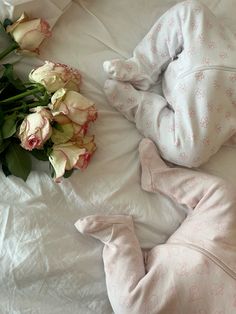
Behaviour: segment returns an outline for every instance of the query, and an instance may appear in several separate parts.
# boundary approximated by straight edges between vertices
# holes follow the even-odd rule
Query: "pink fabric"
[[[90,216],[79,220],[76,224],[77,229],[82,233],[90,235],[104,242],[103,257],[108,294],[110,301],[115,313],[124,314],[217,314],[231,314],[236,313],[236,193],[228,183],[216,177],[182,168],[170,168],[160,159],[153,141],[145,138],[140,145],[140,156],[142,167],[142,188],[149,192],[159,192],[163,193],[179,203],[186,205],[189,209],[189,215],[175,233],[162,245],[158,245],[144,254],[145,260],[134,230],[131,216]]]

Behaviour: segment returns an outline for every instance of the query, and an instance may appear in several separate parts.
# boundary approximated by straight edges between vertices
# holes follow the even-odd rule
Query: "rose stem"
[[[39,86],[31,90],[27,90],[27,91],[11,97],[0,101],[0,104],[4,104],[3,105],[8,103],[14,101],[18,100],[27,96],[33,95],[39,92],[41,92],[45,91],[45,88],[43,86]]]

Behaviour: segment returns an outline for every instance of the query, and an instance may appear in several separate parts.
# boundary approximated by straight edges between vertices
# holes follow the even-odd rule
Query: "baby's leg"
[[[135,123],[139,131],[146,137],[150,137],[154,140],[158,142],[158,134],[155,132],[158,128],[156,124],[161,118],[160,114],[164,108],[167,109],[167,101],[161,96],[157,94],[149,92],[145,92],[136,90],[130,83],[112,80],[107,80],[104,88],[106,95],[112,106],[116,108],[120,112],[130,121]]]
[[[215,122],[210,119],[207,120],[207,128],[201,127],[202,119],[201,106],[196,106],[194,111],[196,118],[188,118],[191,114],[191,107],[186,103],[180,103],[181,112],[171,109],[165,99],[161,96],[157,94],[145,91],[138,91],[130,84],[126,82],[121,82],[113,80],[107,80],[105,87],[105,92],[112,105],[119,111],[130,121],[135,123],[138,130],[144,137],[148,137],[156,143],[163,158],[173,163],[188,167],[196,167],[208,160],[209,156],[213,154],[217,150],[214,146],[215,140],[205,144],[203,139],[207,138],[211,125]],[[225,134],[222,132],[216,139],[220,146],[221,136]]]
[[[149,138],[142,140],[139,146],[140,160],[142,167],[142,173],[141,184],[143,189],[152,192],[160,192],[171,198],[176,202],[186,206],[191,209],[195,209],[199,202],[207,191],[210,189],[215,189],[215,186],[222,185],[223,180],[203,173],[178,167],[168,167],[165,163],[159,156],[156,146]]]
[[[170,259],[167,250],[161,246],[160,251],[156,258],[147,251],[144,258],[137,238],[134,232],[132,217],[123,215],[102,216],[95,215],[86,217],[77,221],[75,225],[80,232],[94,237],[100,240],[104,243],[103,258],[108,296],[115,314],[140,314],[163,313],[171,313],[182,314],[178,307],[178,295],[174,293],[175,287],[175,282],[173,282],[173,269],[168,270],[168,266],[166,266],[166,258]],[[144,265],[144,259],[146,266]]]
[[[209,246],[213,247],[218,247],[218,252],[221,243],[233,246],[235,251],[236,245],[236,192],[233,186],[220,178],[199,172],[178,168],[169,168],[160,158],[157,152],[155,144],[150,139],[143,139],[140,144],[140,157],[142,168],[142,177],[141,182],[143,189],[152,192],[161,192],[180,204],[186,205],[192,212],[173,236],[172,239],[178,236],[179,242],[191,239],[198,245],[203,240]],[[198,232],[194,231],[197,227]]]
[[[199,36],[203,33],[205,28],[207,33],[210,26],[212,28],[220,25],[219,20],[214,16],[210,10],[199,2],[198,1],[190,0],[178,4],[170,9],[162,16],[158,20],[147,34],[134,50],[133,57],[127,60],[121,60],[117,59],[104,62],[104,69],[107,73],[109,78],[124,81],[128,81],[132,83],[132,85],[141,90],[147,90],[152,85],[156,83],[160,74],[167,66],[183,49],[189,50],[195,45],[199,46],[199,42],[195,42],[199,37],[194,36],[195,28],[198,28]]]
[[[214,155],[236,132],[236,110],[231,98],[228,94],[233,93],[233,84],[225,84],[229,76],[228,71],[220,72],[209,71],[209,73],[202,73],[206,80],[200,83],[196,81],[196,75],[187,76],[183,81],[179,80],[169,100],[171,105],[168,104],[166,99],[160,95],[147,91],[140,91],[134,88],[131,83],[107,79],[104,90],[111,105],[121,112],[127,119],[135,123],[137,128],[141,134],[153,140],[157,145],[163,158],[173,163],[191,168],[199,166],[208,161],[210,157]],[[216,84],[215,77],[221,78],[221,83]],[[234,143],[235,135],[228,144]]]
[[[145,275],[145,270],[142,251],[141,250],[140,245],[134,232],[133,222],[131,216],[120,215],[102,216],[95,215],[86,217],[77,221],[75,225],[80,232],[84,234],[87,234],[101,240],[105,245],[103,251],[103,255],[104,267],[106,275],[106,280],[108,295],[115,313],[120,313],[124,314],[129,313],[140,313],[138,312],[130,311],[135,301],[135,295],[134,291],[139,282]]]
[[[88,234],[104,242],[103,258],[109,299],[115,313],[122,314],[178,313],[183,313],[183,304],[185,305],[184,310],[194,305],[185,299],[178,310],[180,294],[187,291],[191,283],[187,277],[183,278],[175,269],[175,255],[172,256],[173,249],[169,251],[170,246],[161,245],[153,249],[157,254],[152,253],[149,257],[148,266],[146,271],[140,246],[134,232],[132,220],[130,216],[100,216],[96,215],[80,219],[75,225],[81,233]],[[150,140],[146,139],[140,143],[140,156],[142,167],[142,185],[145,190],[154,192],[159,191],[194,210],[201,217],[205,212],[218,213],[217,220],[223,222],[228,216],[228,212],[234,211],[233,218],[235,222],[235,193],[227,185],[224,181],[211,176],[179,168],[169,168],[158,155],[154,144]],[[211,220],[207,219],[208,231],[215,228],[215,216],[210,216]],[[195,265],[200,266],[205,261],[203,257]],[[171,255],[172,267],[168,268]],[[178,246],[174,246],[174,252],[178,251]],[[190,260],[190,270],[193,264],[195,263]],[[179,230],[184,229],[182,224]],[[186,220],[188,225],[190,220]],[[232,237],[235,242],[236,237]],[[194,256],[190,254],[190,259]]]

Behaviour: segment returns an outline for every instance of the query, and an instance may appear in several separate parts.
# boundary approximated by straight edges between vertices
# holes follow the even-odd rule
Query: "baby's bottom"
[[[131,83],[112,80],[107,80],[105,86],[105,91],[111,104],[119,111],[130,121],[135,123],[137,128],[143,136],[152,139],[157,145],[161,155],[164,159],[176,164],[191,168],[192,167],[197,167],[204,163],[222,147],[236,131],[236,110],[227,96],[225,91],[214,87],[215,76],[212,70],[211,73],[207,73],[204,84],[200,88],[196,85],[194,76],[187,78],[187,81],[179,81],[173,93],[174,102],[171,107],[165,98],[160,95],[147,91],[141,91],[134,88]],[[228,71],[221,74],[222,83],[227,79]],[[185,90],[181,90],[183,83],[187,86]],[[197,91],[202,94],[196,95]]]
[[[75,225],[81,233],[88,234],[104,242],[103,257],[109,299],[116,314],[139,314],[176,313],[180,314],[195,313],[214,313],[222,306],[226,309],[225,313],[233,313],[236,306],[235,300],[236,258],[235,252],[236,244],[236,208],[235,191],[226,182],[212,176],[179,168],[168,168],[158,155],[154,144],[149,139],[144,139],[140,145],[140,156],[142,167],[142,188],[148,191],[164,193],[177,202],[185,205],[192,211],[186,221],[182,231],[182,225],[166,244],[157,246],[147,254],[147,265],[144,264],[142,251],[134,232],[133,222],[131,216],[89,216],[79,220]],[[211,260],[212,254],[216,253],[220,247],[220,254],[216,259],[223,261],[225,267],[219,267]],[[205,252],[211,242],[209,254],[210,258],[206,258]],[[203,223],[204,227],[200,232],[195,229]],[[227,243],[227,250],[221,250]]]

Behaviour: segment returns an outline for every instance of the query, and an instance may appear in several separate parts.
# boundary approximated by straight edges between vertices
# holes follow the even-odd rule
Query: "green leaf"
[[[18,143],[14,142],[12,142],[9,146],[5,154],[5,157],[6,165],[10,172],[14,175],[21,178],[22,178],[25,182],[31,170],[31,160],[29,152],[28,152],[21,147]]]
[[[0,154],[7,148],[10,143],[10,141],[8,140],[4,140],[6,141],[2,141],[0,144]]]
[[[74,133],[73,125],[71,124],[67,124],[61,125],[56,123],[56,124],[53,124],[51,140],[52,140],[54,144],[59,144],[64,143],[70,140],[72,137]],[[54,126],[56,125],[56,127]]]
[[[0,85],[0,94],[4,91],[7,86],[9,86],[9,83],[7,82],[1,82]]]
[[[5,164],[2,164],[2,170],[5,176],[8,177],[10,174],[11,176],[11,173],[8,168]]]
[[[31,151],[31,154],[36,158],[39,160],[46,161],[48,161],[48,157],[46,152],[43,150],[41,150],[35,149]]]
[[[0,82],[1,80],[5,69],[3,65],[0,65]]]
[[[63,176],[65,178],[69,178],[72,174],[74,170],[75,169],[70,169],[72,170],[66,170]]]
[[[60,123],[54,122],[53,125],[53,127],[57,130],[61,132],[64,132],[64,130],[62,126],[63,125],[58,124]]]
[[[2,22],[0,20],[0,30],[1,34],[2,32],[6,33],[6,31]]]
[[[4,119],[4,114],[1,108],[0,109],[0,125],[3,123]]]
[[[49,163],[49,169],[51,177],[54,178],[55,176],[55,171],[51,163]]]
[[[6,77],[11,84],[17,89],[21,91],[26,89],[24,85],[20,79],[16,76],[14,72],[13,65],[11,64],[5,64],[3,65],[5,69],[5,70],[3,74],[3,77]]]
[[[12,25],[13,22],[8,18],[7,18],[3,21],[3,25],[6,30],[7,26]]]
[[[2,128],[1,126],[2,138],[5,139],[10,137],[16,132],[17,122],[17,117],[14,113],[13,115],[7,117],[3,123]]]

